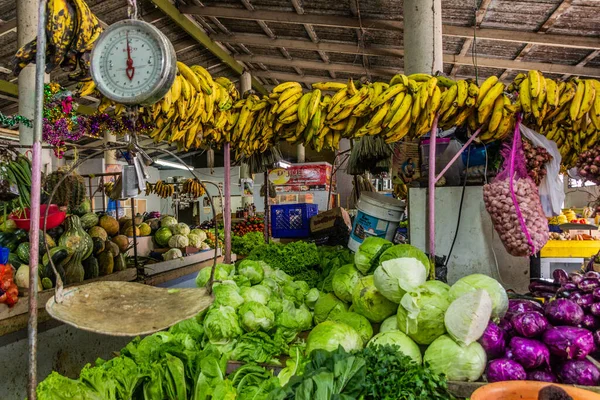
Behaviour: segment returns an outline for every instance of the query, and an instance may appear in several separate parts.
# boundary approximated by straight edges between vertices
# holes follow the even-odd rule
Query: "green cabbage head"
[[[176,225],[178,222],[174,217],[170,216],[163,216],[160,221],[161,227],[165,227],[169,228],[172,226]]]
[[[428,345],[446,332],[444,321],[444,316],[450,304],[447,298],[447,294],[436,293],[437,287],[434,281],[428,281],[414,291],[403,295],[397,314],[397,323],[398,329],[406,334],[419,344],[424,345]]]
[[[255,332],[260,330],[267,332],[274,326],[275,320],[275,315],[267,306],[253,301],[251,301],[243,304],[240,308],[238,312],[240,319],[240,326],[247,332]]]
[[[402,332],[398,331],[387,331],[389,332],[380,333],[376,335],[369,341],[368,346],[370,347],[378,345],[394,345],[398,346],[401,353],[411,358],[417,364],[422,364],[422,356],[419,347],[412,339]]]
[[[428,364],[431,370],[438,374],[444,374],[449,381],[468,381],[473,382],[478,380],[485,370],[487,359],[485,351],[478,342],[474,342],[467,346],[460,345],[447,335],[442,335],[433,342],[425,351],[423,361]]]
[[[319,324],[327,320],[330,316],[340,312],[347,311],[347,307],[345,303],[339,299],[332,293],[328,293],[319,297],[319,298],[315,304],[314,311],[314,319],[316,324]]]
[[[359,314],[352,312],[341,312],[330,316],[329,320],[336,322],[344,323],[352,327],[361,337],[364,345],[372,338],[373,334],[373,329],[370,322],[363,316]]]
[[[198,235],[190,234],[186,237],[188,237],[189,244],[191,247],[200,248],[202,244],[202,240]]]
[[[377,237],[367,237],[361,244],[355,254],[354,262],[357,268],[362,274],[366,274],[373,270],[378,264],[380,255],[388,248],[392,246],[391,242],[385,239]]]
[[[160,227],[156,232],[154,236],[154,239],[159,246],[163,247],[168,246],[169,240],[173,235],[169,227]]]
[[[260,262],[247,259],[244,259],[237,267],[238,274],[245,276],[249,279],[252,285],[256,285],[262,281],[264,277],[264,272],[263,268],[260,263]]]
[[[206,315],[203,322],[203,326],[206,334],[211,343],[216,344],[226,344],[239,336],[243,333],[238,321],[238,316],[234,308],[229,306],[212,305]]]
[[[382,322],[380,326],[379,333],[387,332],[392,331],[398,331],[397,315],[394,315],[389,317]]]
[[[271,295],[270,289],[264,286],[260,285],[248,287],[242,287],[240,291],[241,296],[244,298],[245,302],[253,301],[264,305],[268,305],[267,304]]]
[[[217,264],[215,268],[214,281],[222,281],[226,280],[231,279],[232,276],[233,266],[228,264]],[[200,270],[196,278],[196,285],[199,287],[205,287],[209,281],[211,272],[211,267],[206,267]]]
[[[309,355],[315,350],[320,349],[328,351],[332,351],[337,350],[340,345],[348,352],[355,350],[359,350],[363,347],[363,343],[361,337],[353,328],[346,324],[332,321],[326,321],[319,324],[312,330],[308,336],[306,346],[306,354]]]
[[[338,269],[334,274],[332,281],[332,287],[335,294],[339,299],[349,303],[352,301],[352,292],[358,281],[362,276],[359,271],[355,268],[353,264],[347,264]]]
[[[379,260],[380,264],[374,272],[374,279],[375,285],[382,295],[388,299],[398,304],[406,292],[412,291],[425,282],[429,272],[429,261],[423,252],[413,246],[402,244],[390,247],[382,254]]]
[[[190,232],[190,234],[192,234],[196,235],[200,238],[201,242],[204,242],[207,238],[206,232],[204,230],[200,229],[193,229]]]
[[[216,283],[213,288],[213,292],[215,300],[214,301],[215,304],[230,306],[237,310],[244,302],[244,298],[240,295],[238,287],[234,281],[223,281],[220,283]]]
[[[353,291],[353,311],[364,316],[372,322],[375,323],[380,323],[397,311],[397,305],[383,296],[377,289],[374,284],[373,276],[369,275],[360,279]]]
[[[493,308],[492,313],[492,317],[497,320],[501,319],[505,314],[508,309],[508,297],[505,290],[499,282],[492,278],[482,274],[471,274],[460,279],[450,288],[449,298],[451,302],[469,292],[475,291],[478,289],[484,289],[488,293],[492,300]]]

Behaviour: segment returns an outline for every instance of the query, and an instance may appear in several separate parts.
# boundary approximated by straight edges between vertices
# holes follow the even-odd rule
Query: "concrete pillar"
[[[112,165],[117,164],[116,150],[107,150],[104,153],[105,166]],[[114,142],[116,141],[116,137],[115,135],[108,132],[105,132],[104,137],[104,144],[106,144],[110,142]]]
[[[441,0],[404,0],[404,45],[404,74],[421,73],[427,73],[432,74],[438,71],[443,71],[442,23],[442,9]]]
[[[18,0],[17,5],[17,43],[19,48],[25,45],[37,36],[37,32],[38,10],[39,0]],[[35,85],[35,64],[31,63],[21,71],[18,78],[19,100],[19,114],[29,119],[33,119],[34,111]],[[20,144],[28,146],[32,145],[33,141],[33,127],[28,127],[22,124],[19,126],[19,136]],[[52,161],[56,160],[51,150],[42,150],[42,169],[47,171],[53,168]],[[49,75],[46,75],[45,82],[49,82]],[[27,150],[23,148],[23,153]]]
[[[305,161],[305,148],[303,144],[301,143],[300,142],[297,146],[296,152],[297,154],[297,162],[300,163],[304,163]]]

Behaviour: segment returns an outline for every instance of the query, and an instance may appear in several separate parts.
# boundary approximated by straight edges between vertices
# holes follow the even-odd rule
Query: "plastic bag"
[[[503,168],[491,184],[484,185],[483,192],[486,209],[490,215],[495,229],[498,233],[508,253],[514,256],[530,256],[536,254],[546,243],[549,237],[549,228],[540,201],[537,187],[527,173],[525,156],[523,152],[519,124],[515,128],[513,137],[512,146],[506,145],[502,152],[504,159]]]
[[[564,189],[564,185],[559,176],[561,156],[556,143],[550,140],[538,133],[528,128],[522,124],[520,124],[521,133],[532,142],[535,147],[544,147],[553,158],[553,159],[545,165],[547,173],[541,182],[539,189],[539,195],[543,210],[546,216],[550,217],[560,215],[565,196]]]

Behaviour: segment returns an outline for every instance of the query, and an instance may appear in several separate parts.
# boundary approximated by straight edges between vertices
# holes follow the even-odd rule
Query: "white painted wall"
[[[466,187],[460,226],[455,246],[448,265],[448,281],[452,283],[464,276],[475,273],[480,273],[493,277],[501,282],[506,289],[513,289],[520,293],[526,292],[529,281],[529,258],[519,258],[509,255],[506,251],[492,225],[490,217],[485,208],[483,201],[482,186]],[[436,237],[436,255],[440,256],[448,254],[454,236],[458,215],[462,187],[445,187],[436,189]],[[410,243],[425,251],[427,240],[426,198],[427,189],[411,188],[409,192],[409,203]],[[498,263],[497,268],[494,253]]]

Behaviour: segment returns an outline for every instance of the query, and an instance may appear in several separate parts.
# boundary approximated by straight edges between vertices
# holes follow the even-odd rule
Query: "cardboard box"
[[[328,244],[332,245],[341,244],[347,244],[352,225],[350,217],[347,211],[339,206],[328,211],[322,212],[312,217],[310,221],[310,232],[312,237],[320,244]]]

